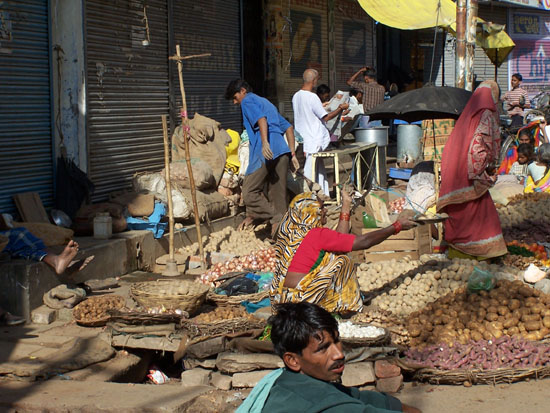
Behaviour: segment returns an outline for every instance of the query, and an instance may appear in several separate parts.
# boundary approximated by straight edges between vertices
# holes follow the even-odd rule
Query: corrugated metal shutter
[[[239,107],[224,99],[225,88],[230,81],[242,76],[240,9],[239,0],[203,0],[199,2],[174,1],[173,12],[173,22],[175,42],[180,45],[182,55],[192,55],[206,53],[213,54],[209,57],[186,60],[183,64],[183,73],[189,116],[191,117],[196,112],[214,119],[221,123],[222,127],[242,130],[241,112]],[[172,110],[172,115],[178,117],[181,106],[181,98],[176,69],[174,75],[174,94],[176,103]],[[175,46],[171,53],[175,55]]]
[[[336,2],[334,11],[335,17],[335,53],[336,75],[335,84],[336,88],[345,91],[350,89],[346,81],[363,66],[375,66],[375,53],[376,49],[375,40],[373,34],[373,20],[360,6],[358,2],[354,0],[341,0]]]
[[[495,68],[494,64],[490,61],[485,52],[482,48],[476,46],[475,53],[475,64],[474,69],[478,81],[489,80],[495,80],[494,76]],[[478,14],[482,19],[498,24],[507,24],[507,8],[501,7],[493,7],[485,5],[479,5]],[[507,61],[504,61],[498,69],[497,74],[497,82],[503,92],[508,90],[508,78]]]
[[[48,1],[44,0],[0,1],[0,194],[0,212],[12,212],[16,209],[11,198],[15,193],[30,191],[38,192],[45,206],[50,207],[53,202],[53,172],[50,79],[48,16]]]
[[[163,145],[161,115],[169,113],[168,42],[168,20],[166,0],[87,0],[86,5],[86,30],[89,172],[89,176],[96,186],[95,200],[105,199],[109,192],[129,187],[133,173],[160,169],[163,165]],[[143,42],[146,38],[146,22],[150,31],[150,44],[144,47]],[[147,19],[143,19],[145,6]]]
[[[280,113],[293,121],[292,100],[294,93],[300,89],[303,83],[302,75],[305,69],[310,67],[319,71],[320,75],[319,84],[329,84],[328,27],[328,7],[327,0],[290,0],[290,2],[283,2],[282,9],[283,16],[289,16],[289,22],[283,35],[282,66],[280,81],[283,86],[278,90],[279,106]]]

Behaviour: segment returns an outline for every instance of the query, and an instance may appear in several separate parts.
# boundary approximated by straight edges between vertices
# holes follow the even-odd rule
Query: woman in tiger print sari
[[[336,231],[322,227],[326,222],[326,213],[322,201],[312,192],[303,193],[294,198],[281,222],[275,247],[277,260],[270,292],[273,303],[297,302],[305,301],[319,305],[333,313],[347,313],[360,311],[363,305],[354,266],[348,256],[344,254],[353,250],[366,249],[381,242],[402,229],[410,229],[416,224],[406,217],[410,213],[400,216],[396,222],[388,227],[364,235],[356,236],[349,233],[351,198],[347,191],[343,191],[343,200],[340,218]]]

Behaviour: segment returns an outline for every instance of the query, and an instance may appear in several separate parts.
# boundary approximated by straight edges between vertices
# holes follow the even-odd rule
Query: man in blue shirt
[[[242,191],[247,216],[242,225],[246,226],[256,219],[269,220],[272,226],[273,235],[288,206],[286,195],[286,183],[289,161],[295,171],[300,167],[295,152],[295,140],[293,127],[286,119],[281,116],[273,104],[264,98],[252,93],[251,88],[245,80],[237,79],[230,82],[226,89],[225,97],[241,107],[244,125],[249,137],[249,164],[245,174]],[[264,195],[264,189],[267,184],[267,199]],[[288,140],[288,145],[284,138],[285,133]]]

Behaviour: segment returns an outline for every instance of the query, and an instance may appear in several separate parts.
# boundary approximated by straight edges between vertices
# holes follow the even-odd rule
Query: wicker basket
[[[383,329],[385,332],[381,335],[376,337],[354,338],[344,337],[340,336],[340,340],[344,346],[349,348],[360,347],[370,347],[377,346],[389,343],[391,338],[390,333],[387,329],[382,327],[377,327]],[[354,324],[362,327],[366,327],[371,324],[365,323],[359,323],[355,322]]]
[[[270,296],[267,291],[258,293],[241,295],[230,296],[214,293],[211,289],[207,296],[207,300],[215,302],[218,305],[240,305],[240,303],[244,301],[248,301],[252,303],[256,303]]]
[[[204,301],[209,290],[209,286],[185,280],[158,280],[156,281],[134,283],[131,287],[130,292],[132,297],[144,308],[154,308],[179,309],[187,312],[191,314],[198,310]]]
[[[91,327],[104,326],[111,318],[109,310],[119,310],[125,306],[125,301],[124,297],[117,295],[106,295],[102,296],[95,296],[87,299],[73,308],[73,316],[77,323],[81,325]],[[85,318],[83,314],[85,310],[91,306],[102,306],[102,305],[107,307],[103,313],[93,319]],[[108,306],[104,305],[109,301],[111,302]]]
[[[511,383],[531,378],[539,379],[550,376],[550,366],[533,368],[501,368],[493,370],[483,370],[479,369],[471,370],[462,369],[448,370],[443,370],[428,368],[423,368],[415,372],[414,377],[415,380],[426,381],[432,384],[443,384],[462,385],[466,382],[473,384],[488,384]]]
[[[126,311],[126,312],[114,310],[111,314],[110,321],[132,325],[150,325],[174,323],[179,325],[182,319],[187,318],[189,314],[185,313],[182,315],[170,313],[154,314],[150,314],[146,312]]]
[[[265,328],[266,324],[265,320],[253,318],[237,318],[225,320],[221,320],[207,323],[203,322],[196,322],[192,320],[183,320],[181,324],[182,328],[188,332],[191,338],[200,337],[206,337],[213,338],[221,335],[238,332],[242,332],[254,329]]]

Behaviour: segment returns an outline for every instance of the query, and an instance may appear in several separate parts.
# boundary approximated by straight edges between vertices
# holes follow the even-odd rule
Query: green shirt
[[[315,412],[350,413],[384,413],[402,411],[401,402],[397,399],[379,392],[367,391],[360,391],[356,388],[344,386],[319,380],[303,374],[293,372],[286,369],[275,382],[264,405],[262,412],[267,413]]]

